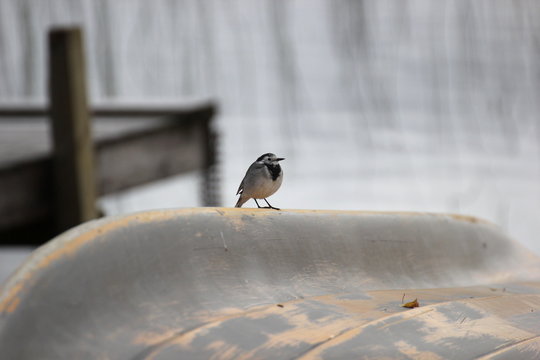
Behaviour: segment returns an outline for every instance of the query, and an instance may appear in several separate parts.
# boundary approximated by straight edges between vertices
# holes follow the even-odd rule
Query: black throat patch
[[[271,175],[273,181],[275,181],[278,177],[281,172],[281,168],[279,164],[274,165],[272,164],[265,164],[269,171]]]

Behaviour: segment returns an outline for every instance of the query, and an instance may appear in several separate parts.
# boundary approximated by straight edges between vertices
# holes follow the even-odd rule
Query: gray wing
[[[255,162],[247,169],[246,174],[240,184],[236,194],[237,195],[242,193],[246,182],[249,182],[249,180],[245,180],[248,178],[248,174],[255,174],[259,171],[265,167],[265,166],[266,165]]]

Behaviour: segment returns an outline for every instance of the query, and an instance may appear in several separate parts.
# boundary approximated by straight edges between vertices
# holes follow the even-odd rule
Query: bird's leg
[[[264,199],[267,204],[268,204],[268,208],[275,209],[275,210],[279,210],[281,209],[271,206],[267,200],[266,199],[265,197]]]
[[[258,203],[256,199],[254,198],[253,200],[255,201],[258,207],[258,208],[262,208],[261,207]]]

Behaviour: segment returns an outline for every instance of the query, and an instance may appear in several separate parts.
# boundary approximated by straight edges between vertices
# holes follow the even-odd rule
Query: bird
[[[235,206],[239,208],[250,199],[254,199],[258,207],[261,208],[256,199],[264,199],[268,206],[263,208],[279,210],[279,208],[274,207],[268,202],[266,198],[274,194],[281,186],[283,178],[283,172],[279,163],[286,158],[278,158],[274,153],[265,153],[259,157],[251,165],[248,169],[240,185],[236,194],[240,196]]]

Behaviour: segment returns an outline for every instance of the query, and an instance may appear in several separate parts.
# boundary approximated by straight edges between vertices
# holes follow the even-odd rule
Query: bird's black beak
[[[276,158],[276,162],[277,160],[278,162],[286,159],[284,158]]]

